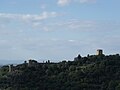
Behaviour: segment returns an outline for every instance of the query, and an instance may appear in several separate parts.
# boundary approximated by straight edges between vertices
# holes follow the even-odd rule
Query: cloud
[[[79,4],[88,3],[93,3],[97,1],[95,0],[58,0],[57,4],[58,2],[58,5],[63,6],[67,5],[71,3],[81,3]]]
[[[5,13],[0,13],[0,29],[3,29],[1,30],[11,28],[15,29],[19,29],[20,26],[22,28],[20,29],[25,29],[25,28],[28,29],[34,29],[32,28],[36,29],[36,27],[41,26],[44,31],[49,31],[45,25],[47,24],[44,25],[44,22],[47,21],[48,23],[49,20],[47,19],[52,19],[57,17],[58,15],[59,17],[58,13],[54,12],[47,12],[45,11],[40,14],[19,14]],[[14,27],[10,27],[13,26],[14,23]],[[24,28],[23,27],[24,25]]]
[[[111,53],[117,51],[115,52],[119,52],[120,51],[119,46],[120,46],[120,42],[119,37],[120,39],[119,33],[119,29],[116,30],[115,28],[120,26],[119,21],[118,23],[112,22],[109,24],[110,22],[103,23],[103,22],[98,23],[94,21],[88,21],[90,20],[84,21],[83,19],[83,21],[75,19],[64,21],[57,21],[57,23],[50,20],[50,23],[48,19],[47,22],[43,23],[45,19],[43,19],[43,22],[37,22],[36,21],[35,26],[39,26],[37,30],[33,29],[34,30],[30,30],[28,29],[32,27],[26,28],[26,23],[23,27],[23,28],[19,26],[18,28],[23,31],[19,31],[25,33],[18,33],[18,30],[14,27],[16,27],[16,23],[13,24],[13,26],[11,25],[10,24],[7,30],[0,29],[0,37],[1,35],[0,42],[0,48],[2,53],[0,53],[1,54],[1,58],[6,59],[4,58],[13,59],[26,59],[30,58],[30,57],[39,59],[40,58],[45,58],[52,59],[61,60],[64,58],[68,59],[72,58],[77,54],[79,53],[83,55],[92,54],[94,54],[96,49],[99,48],[107,49],[104,51],[106,52],[110,52],[111,49]],[[51,30],[55,32],[49,33],[44,33],[41,31],[38,30],[42,29],[40,30],[48,31]],[[96,24],[100,24],[99,25],[92,33],[91,28],[96,27]],[[12,17],[13,19],[16,17],[9,16],[8,14],[7,18],[11,18]],[[23,14],[26,15],[28,20],[30,19],[31,20],[29,17],[29,15]],[[113,27],[113,29],[111,29],[109,28]],[[90,31],[85,31],[86,29]],[[117,26],[115,25],[112,24],[117,24]],[[103,27],[106,27],[104,30]],[[77,29],[77,33],[76,31]],[[117,34],[117,38],[116,36]]]
[[[41,4],[41,9],[43,9],[43,10],[47,8],[47,5],[45,4]]]
[[[54,18],[60,15],[61,14],[59,14],[55,12],[44,12],[46,11],[42,12],[42,13],[38,15],[39,14],[18,14],[4,13],[0,13],[0,28],[3,28],[1,29],[6,28],[4,27],[8,25],[8,27],[12,25],[12,23],[16,23],[18,26],[19,27],[24,25],[25,23],[26,25],[26,29],[31,28],[35,30],[37,30],[40,29],[38,30],[48,31],[61,30],[59,29],[68,30],[82,30],[94,28],[96,24],[96,22],[92,21],[84,21],[83,19],[83,21],[75,19],[64,21],[64,22],[59,20],[59,21],[56,22],[50,21],[47,19]]]
[[[52,32],[51,31],[53,32],[54,31],[61,31],[59,32],[64,31],[83,31],[87,30],[91,31],[91,30],[96,28],[97,24],[95,21],[87,21],[85,20],[81,21],[83,20],[71,19],[73,20],[62,21],[52,22],[48,22],[44,24],[45,23],[37,22],[33,23],[32,27],[35,29],[37,29],[41,28],[41,30],[49,32],[48,31]]]
[[[96,27],[96,22],[94,21],[86,21],[76,20],[78,19],[74,20],[75,19],[71,20],[70,20],[66,22],[58,23],[57,25],[60,27],[64,27],[68,30],[82,30],[89,29],[89,30]]]
[[[2,22],[5,21],[13,21],[14,20],[26,22],[34,22],[44,20],[50,18],[56,17],[57,15],[57,13],[55,12],[47,12],[45,11],[43,12],[39,15],[25,14],[18,14],[4,13],[0,13],[0,20],[2,20]]]
[[[72,1],[70,0],[58,0],[58,5],[64,6],[70,3]]]
[[[90,28],[95,26],[95,22],[91,21],[75,21],[68,23],[68,27],[72,29],[76,29],[85,28]]]
[[[81,3],[91,3],[96,2],[96,0],[77,0]]]
[[[70,39],[70,40],[67,41],[73,43],[77,40],[74,40]]]

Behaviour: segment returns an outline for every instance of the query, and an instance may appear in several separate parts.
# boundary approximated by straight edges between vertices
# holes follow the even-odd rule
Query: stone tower
[[[97,55],[103,55],[103,50],[102,49],[98,49],[97,51]]]
[[[13,70],[13,65],[9,65],[9,72],[12,72]]]

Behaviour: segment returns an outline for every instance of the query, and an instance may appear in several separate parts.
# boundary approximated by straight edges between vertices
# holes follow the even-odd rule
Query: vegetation
[[[73,60],[75,61],[64,61],[57,63],[50,63],[50,61],[46,63],[37,63],[31,66],[27,66],[29,65],[26,63],[18,65],[13,67],[13,71],[12,72],[8,72],[8,66],[5,66],[1,67],[0,72],[0,89],[3,90],[120,90],[120,55],[118,54],[114,55],[110,55],[108,56],[102,55],[89,55],[86,57],[82,57],[79,55]]]

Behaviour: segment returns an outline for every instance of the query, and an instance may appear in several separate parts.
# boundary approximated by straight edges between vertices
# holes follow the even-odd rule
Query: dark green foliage
[[[95,56],[97,55],[91,55],[93,56],[88,55],[87,57],[81,57],[79,54],[75,59],[74,61],[63,61],[59,63],[39,63],[35,66],[32,66],[30,67],[25,64],[18,65],[13,68],[15,69],[13,72],[9,73],[8,70],[8,66],[1,67],[0,72],[0,89],[3,90],[120,90],[120,58],[119,54],[115,54],[117,55],[111,55],[107,56],[103,55]]]

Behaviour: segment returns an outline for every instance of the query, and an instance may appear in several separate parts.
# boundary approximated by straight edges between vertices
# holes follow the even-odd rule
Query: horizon
[[[63,59],[59,60],[49,59],[39,59],[41,58],[37,59],[29,58],[30,59],[23,60],[17,59],[19,60],[6,60],[2,59],[4,60],[0,59],[0,66],[14,64],[12,65],[16,65],[24,63],[26,60],[28,62],[30,60],[35,60],[40,63],[43,63],[49,60],[50,60],[50,62],[56,63],[64,61],[74,61],[75,58],[79,55],[82,57],[87,57],[89,56],[87,55],[91,56],[95,56],[94,55],[98,56],[99,54],[98,55],[98,50],[100,50],[102,49],[97,49],[95,54],[90,54],[84,55],[86,56],[82,56],[80,53],[75,56],[71,59]],[[109,54],[105,54],[103,50],[102,50],[102,54],[106,56],[112,55],[116,55],[119,54],[120,55],[119,53]]]
[[[9,64],[11,60],[16,60],[16,62],[19,62],[19,60],[36,59],[36,60],[45,59],[49,59],[57,62],[60,60],[73,60],[74,57],[79,54],[82,56],[86,56],[88,54],[92,55],[96,54],[96,50],[100,48],[101,49],[103,49],[105,54],[115,54],[120,52],[120,47],[119,49],[120,43],[120,11],[119,13],[120,4],[119,6],[120,1],[118,0],[115,1],[111,0],[56,0],[36,0],[32,1],[28,0],[3,0],[0,4],[0,52],[0,60],[8,60]]]

